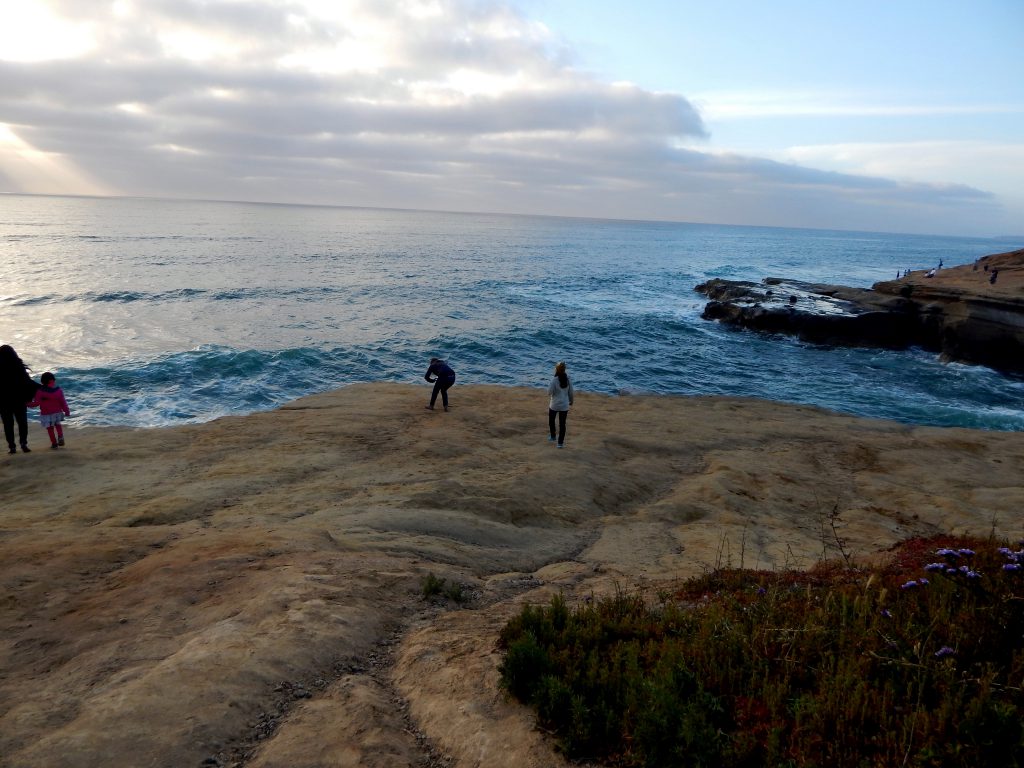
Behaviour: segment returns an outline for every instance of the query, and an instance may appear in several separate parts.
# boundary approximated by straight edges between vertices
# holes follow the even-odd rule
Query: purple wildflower
[[[885,618],[893,618],[891,613],[888,609],[882,608],[879,614]]]
[[[934,562],[926,565],[924,568],[925,571],[934,572],[944,571],[946,567],[944,563],[938,562]]]
[[[930,583],[928,579],[923,577],[918,578],[918,583],[921,585],[927,585]]]
[[[762,596],[766,594],[767,590],[763,587],[759,587],[757,591],[757,595]]]
[[[902,585],[901,584],[901,589],[911,589],[916,588],[920,584],[915,580],[910,580]]]
[[[937,658],[941,659],[955,654],[954,649],[948,646],[943,646],[933,655]]]
[[[1000,547],[997,551],[1005,556],[1009,556],[1013,554],[1012,550],[1007,547]]]
[[[946,569],[945,573],[948,575],[956,575],[959,571],[955,568],[951,567]]]
[[[976,554],[973,550],[966,548],[959,549],[959,554],[968,557],[972,557]]]
[[[945,557],[952,559],[958,559],[960,555],[959,556],[959,551],[947,548],[943,548],[936,551],[936,554]]]
[[[1002,566],[1002,570],[1007,571],[1020,571],[1023,567],[1018,563],[1007,563]]]

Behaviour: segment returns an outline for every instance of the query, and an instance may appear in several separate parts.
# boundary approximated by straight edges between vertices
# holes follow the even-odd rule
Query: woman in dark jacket
[[[14,422],[17,421],[20,444],[23,452],[30,452],[27,442],[27,416],[26,405],[35,395],[38,385],[29,375],[27,367],[10,345],[1,345],[0,350],[0,413],[10,455],[17,452],[14,436]]]

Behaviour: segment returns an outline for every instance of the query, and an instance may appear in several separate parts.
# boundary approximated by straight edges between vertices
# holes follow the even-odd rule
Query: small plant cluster
[[[443,578],[439,578],[433,573],[428,573],[421,582],[421,593],[424,599],[430,599],[436,596],[441,596],[456,603],[461,604],[468,602],[470,596],[463,585],[455,581],[450,582]]]
[[[569,757],[620,766],[829,766],[857,768],[1024,765],[1024,544],[1016,551],[988,539],[913,539],[896,548],[890,566],[869,569],[825,562],[808,572],[764,572],[725,568],[690,581],[655,604],[624,592],[571,609],[559,595],[546,606],[528,606],[505,627],[499,641],[506,652],[501,667],[503,685],[512,695],[536,708],[541,725],[553,732]]]

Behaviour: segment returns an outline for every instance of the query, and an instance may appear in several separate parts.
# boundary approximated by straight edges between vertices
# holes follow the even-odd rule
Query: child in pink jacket
[[[71,416],[69,408],[61,388],[56,386],[55,376],[50,372],[45,372],[40,379],[42,385],[37,391],[35,397],[27,406],[40,408],[40,422],[46,429],[51,442],[51,448],[55,449],[65,445],[61,423],[64,418]]]

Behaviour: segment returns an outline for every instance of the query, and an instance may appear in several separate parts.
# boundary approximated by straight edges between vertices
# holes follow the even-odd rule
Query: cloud
[[[905,97],[900,97],[895,101],[890,97],[810,91],[768,91],[751,92],[743,91],[709,92],[693,96],[693,100],[705,118],[712,121],[793,117],[913,117],[1003,115],[1024,114],[1024,105],[1013,103],[906,103]]]
[[[0,152],[5,158],[4,167],[0,169],[0,183],[27,193],[48,193],[55,189],[74,189],[80,194],[109,195],[112,191],[82,172],[73,161],[36,150],[21,140],[4,124],[0,122]]]
[[[0,178],[10,191],[28,191],[14,151],[31,151],[70,172],[37,180],[30,191],[80,193],[102,188],[123,194],[704,221],[802,226],[936,231],[949,211],[966,209],[983,224],[1000,213],[991,195],[964,186],[901,182],[835,170],[817,170],[788,162],[699,150],[708,133],[699,111],[684,96],[599,80],[578,68],[571,51],[542,26],[498,0],[302,1],[121,0],[99,7],[87,0],[54,0],[44,13],[13,21],[15,32],[39,34],[40,18],[50,18],[80,36],[74,57],[6,57],[0,48],[0,119],[13,139],[0,143]]]
[[[849,173],[924,180],[941,186],[944,179],[959,178],[975,184],[986,183],[995,191],[1010,196],[1022,194],[1020,169],[1024,168],[1024,143],[977,141],[916,141],[912,142],[850,142],[830,144],[817,144],[789,147],[782,155],[791,162],[811,164]]]

